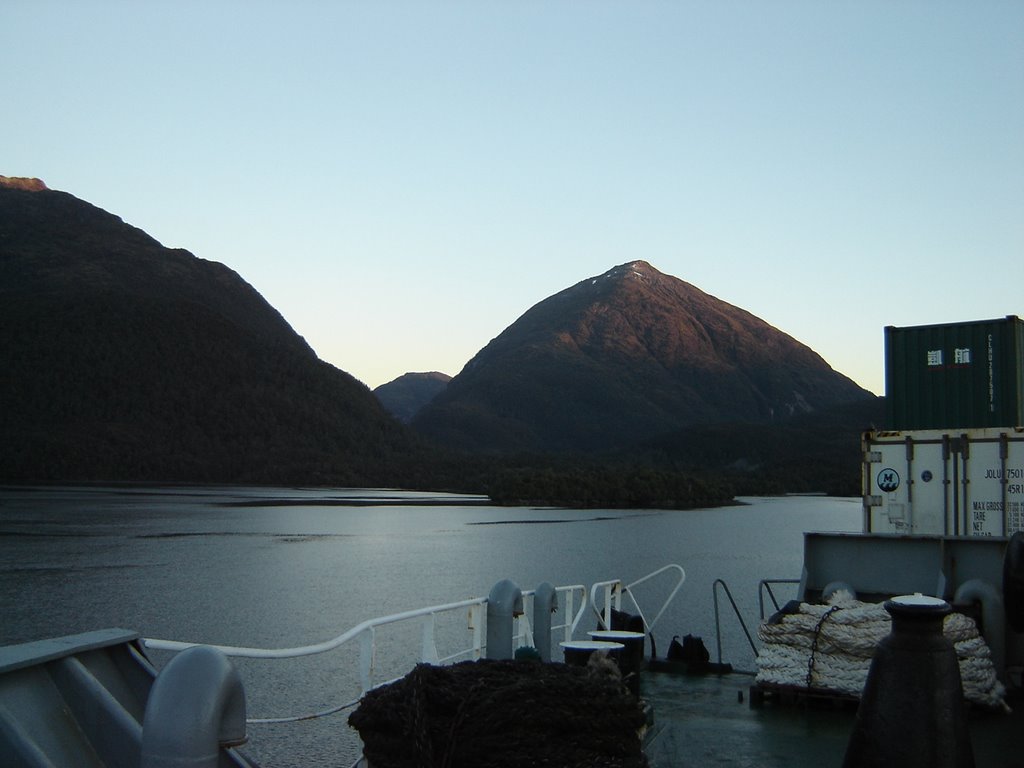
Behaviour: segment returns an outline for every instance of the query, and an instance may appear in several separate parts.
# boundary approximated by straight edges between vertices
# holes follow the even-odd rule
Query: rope
[[[856,601],[847,593],[839,592],[825,605],[800,604],[795,613],[778,614],[759,626],[758,635],[763,644],[757,658],[758,669],[756,680],[763,683],[820,689],[858,696],[862,693],[876,646],[891,631],[891,618],[881,605]],[[954,645],[958,659],[965,698],[970,702],[991,708],[1007,710],[1004,687],[997,678],[989,650],[972,619],[960,613],[952,613],[944,619],[943,633]]]

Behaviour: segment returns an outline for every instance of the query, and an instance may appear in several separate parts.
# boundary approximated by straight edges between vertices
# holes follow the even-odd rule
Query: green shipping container
[[[945,429],[1024,426],[1024,322],[1014,315],[1004,319],[900,328],[885,327],[886,428],[892,430]]]

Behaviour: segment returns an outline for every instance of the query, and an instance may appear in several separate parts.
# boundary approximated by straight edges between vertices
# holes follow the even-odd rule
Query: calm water
[[[757,620],[757,581],[763,578],[800,578],[803,531],[860,530],[860,500],[811,497],[744,499],[744,506],[686,512],[504,508],[465,504],[465,498],[383,491],[222,487],[182,488],[0,488],[0,645],[114,626],[137,630],[145,636],[221,644],[278,647],[302,645],[327,639],[370,617],[486,594],[497,580],[508,577],[527,590],[540,583],[585,584],[616,577],[630,581],[668,563],[680,563],[688,573],[684,589],[654,631],[663,654],[673,634],[699,634],[715,654],[712,582],[720,577],[729,584],[752,628]],[[338,691],[352,685],[351,660],[344,652],[285,662],[238,661],[246,682],[250,717],[312,712],[347,700]],[[351,766],[358,746],[341,716],[289,726],[251,726],[248,752],[268,766]],[[739,668],[753,669],[753,655],[731,617],[724,618],[723,658]],[[393,501],[421,496],[436,501],[433,506],[406,506]],[[661,585],[653,583],[649,591],[654,611]]]

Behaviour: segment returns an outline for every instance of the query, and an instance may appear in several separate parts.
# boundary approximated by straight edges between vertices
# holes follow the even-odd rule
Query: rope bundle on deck
[[[419,665],[403,679],[368,693],[348,721],[359,732],[364,744],[364,754],[373,768],[525,768],[536,766],[615,768],[641,768],[647,764],[641,749],[640,732],[646,720],[637,700],[616,679],[587,673],[586,669],[557,664],[541,664],[536,662],[483,660],[447,666]]]
[[[801,603],[793,610],[785,610],[760,625],[758,634],[764,645],[758,655],[757,682],[817,689],[859,696],[863,689],[877,643],[890,633],[891,617],[881,604],[859,602],[841,590],[824,605]],[[965,698],[970,702],[992,708],[1008,709],[1004,700],[1005,688],[997,679],[989,650],[972,619],[960,613],[951,613],[944,619],[944,634],[953,644],[958,658]]]

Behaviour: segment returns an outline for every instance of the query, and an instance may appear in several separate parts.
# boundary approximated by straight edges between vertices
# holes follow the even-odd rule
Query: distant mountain
[[[353,377],[317,359],[310,347],[251,286],[227,266],[197,258],[185,250],[169,249],[117,217],[65,193],[47,190],[41,181],[0,178],[0,369],[0,480],[131,480],[362,484],[394,484],[398,472],[419,456],[415,436],[386,413],[371,392]]]
[[[875,397],[830,367],[816,352],[749,313],[726,303],[677,278],[662,273],[644,261],[635,261],[581,282],[538,303],[478,353],[450,383],[413,421],[414,428],[448,446],[476,452],[610,452],[697,424],[732,422],[777,423],[839,404]]]
[[[374,393],[387,411],[404,423],[409,423],[416,414],[439,393],[443,391],[452,377],[441,372],[410,372],[374,389]]]

